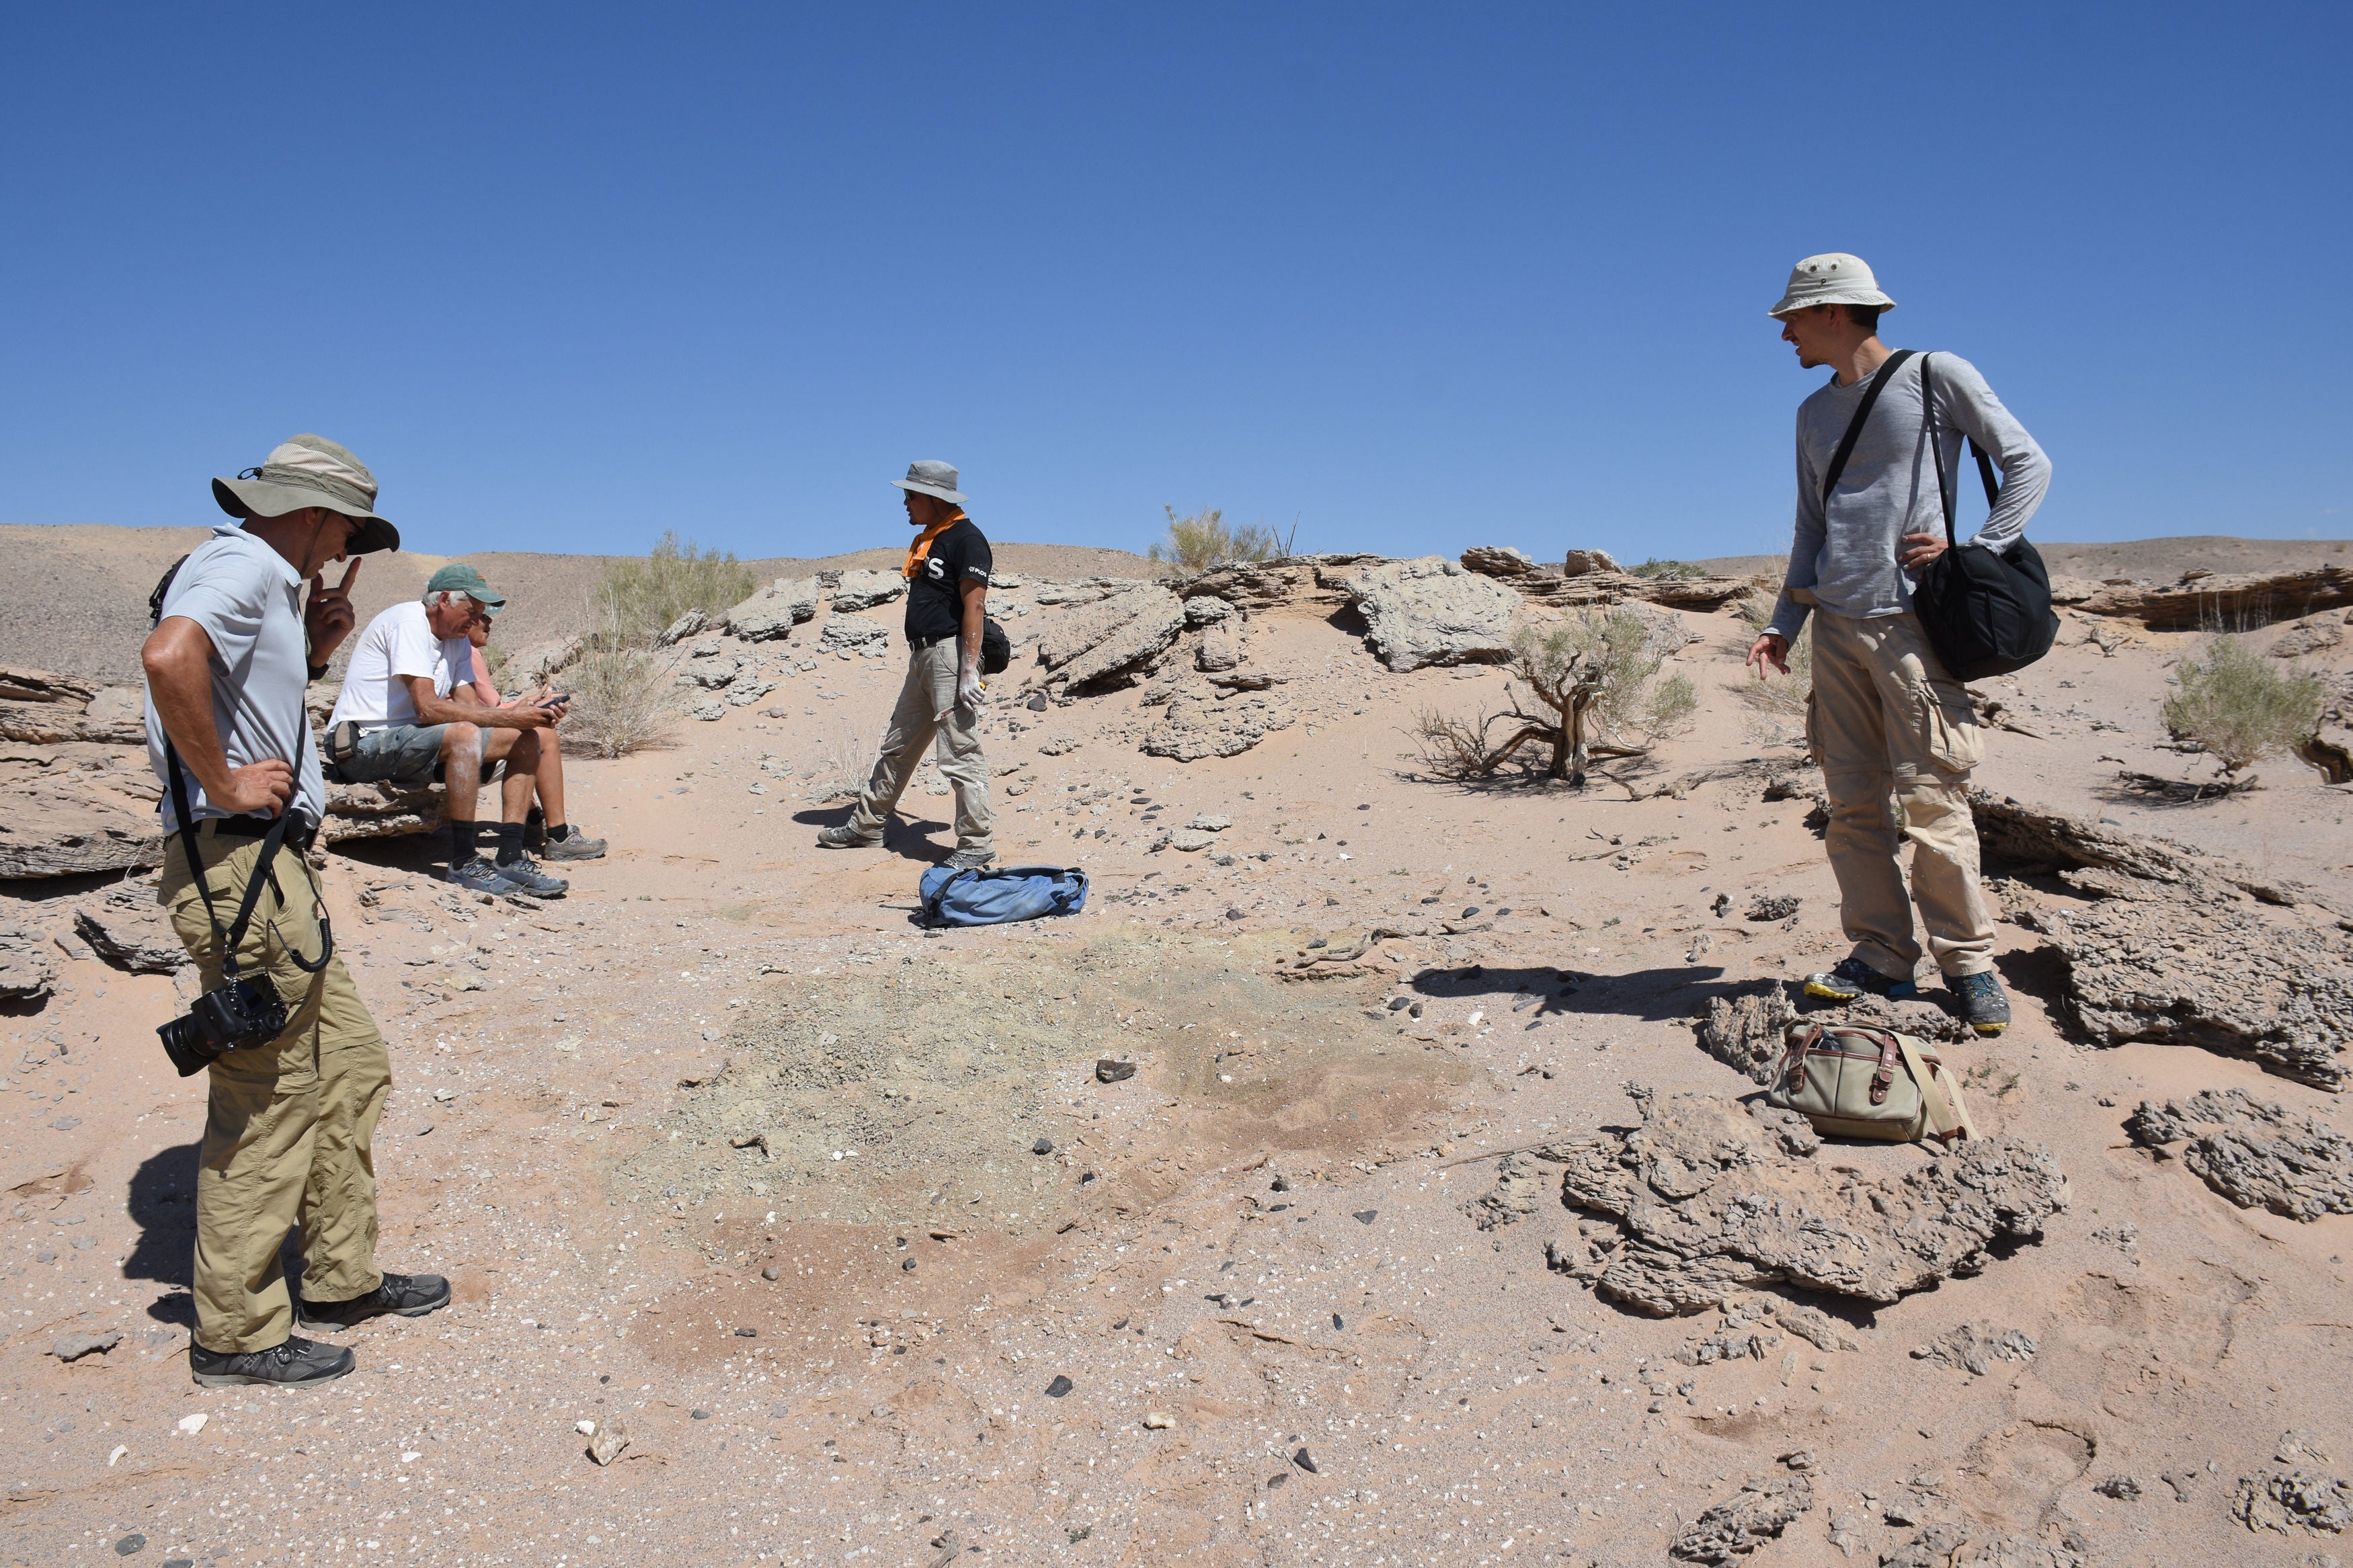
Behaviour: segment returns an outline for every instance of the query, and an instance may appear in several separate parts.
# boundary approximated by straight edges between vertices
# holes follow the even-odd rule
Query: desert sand
[[[1301,592],[1210,629],[1272,684],[1263,740],[1188,763],[1142,752],[1205,633],[1187,632],[1137,685],[1051,700],[1037,648],[1068,616],[1031,582],[997,596],[1020,647],[987,721],[1003,858],[1084,867],[1093,891],[1076,919],[937,934],[914,921],[916,877],[952,847],[944,787],[926,769],[881,851],[819,851],[896,691],[900,659],[822,650],[823,616],[778,643],[724,646],[777,688],[649,752],[569,765],[574,819],[613,847],[542,908],[474,902],[438,880],[425,838],[356,840],[328,853],[324,880],[342,947],[390,1040],[396,1084],[376,1142],[385,1266],[453,1279],[449,1310],[353,1331],[359,1373],[319,1391],[199,1390],[187,1378],[190,1204],[205,1101],[154,1044],[189,976],[125,973],[74,934],[76,914],[153,897],[140,875],[12,881],[2,910],[56,969],[53,994],[5,1005],[0,1176],[9,1189],[0,1363],[1,1559],[13,1563],[1751,1563],[2302,1564],[2336,1560],[2353,1468],[2346,1215],[2245,1207],[2125,1131],[2137,1106],[2229,1089],[2341,1131],[2336,1093],[2197,1043],[2099,1044],[2070,1010],[2057,931],[2101,911],[2202,908],[2252,938],[2341,951],[2353,902],[2348,791],[2291,757],[2265,761],[2261,790],[2182,805],[2120,786],[2121,770],[2202,778],[2158,722],[2167,664],[2198,639],[2073,612],[2046,662],[1992,682],[1984,788],[2202,867],[2186,884],[1993,867],[2015,1027],[1945,1044],[1988,1139],[2065,1181],[2048,1204],[1929,1286],[1879,1301],[1784,1280],[1725,1284],[1694,1311],[1659,1317],[1608,1292],[1640,1237],[1562,1194],[1628,1132],[1699,1098],[1743,1128],[1758,1086],[1698,1043],[1710,1001],[1757,996],[1845,952],[1795,733],[1741,699],[1747,630],[1733,611],[1680,613],[1702,710],[1692,731],[1577,791],[1509,775],[1470,786],[1430,778],[1408,731],[1418,710],[1501,706],[1508,677],[1492,663],[1388,669],[1345,605]],[[12,530],[0,663],[132,679],[147,586],[185,542],[172,531]],[[1835,1142],[1759,1166],[1861,1194],[1912,1191],[1940,1158],[1926,1147]],[[595,566],[558,555],[485,560],[513,598],[514,644],[559,629]],[[999,563],[1031,579],[1147,575],[1148,563],[1007,545]],[[2150,543],[2063,569],[2168,582],[2198,564]],[[1719,1173],[1670,1160],[1642,1189],[1679,1200]],[[2325,1209],[2348,1171],[2316,1133],[2306,1175]],[[438,562],[369,562],[368,592],[390,598]],[[2353,647],[2307,655],[2347,694]],[[121,1335],[69,1363],[62,1340]]]

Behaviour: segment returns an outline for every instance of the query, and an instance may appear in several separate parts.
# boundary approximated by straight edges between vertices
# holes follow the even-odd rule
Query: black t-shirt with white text
[[[904,628],[910,641],[953,637],[960,632],[962,621],[962,585],[969,581],[987,584],[994,562],[987,540],[968,518],[947,528],[934,541],[909,585]]]

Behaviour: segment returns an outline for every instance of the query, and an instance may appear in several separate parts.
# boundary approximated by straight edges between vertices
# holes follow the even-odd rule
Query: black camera
[[[195,1075],[226,1051],[269,1041],[283,1032],[288,1023],[288,1011],[274,984],[266,979],[242,978],[197,997],[187,1015],[157,1027],[164,1050],[182,1078]]]

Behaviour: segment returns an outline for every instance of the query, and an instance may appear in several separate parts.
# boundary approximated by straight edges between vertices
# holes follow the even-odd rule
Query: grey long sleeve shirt
[[[1793,544],[1784,585],[1768,630],[1794,641],[1813,605],[1839,615],[1863,619],[1901,614],[1910,609],[1915,577],[1898,565],[1902,536],[1911,531],[1943,535],[1945,524],[1934,456],[1927,447],[1920,369],[1921,354],[1897,369],[1874,405],[1825,509],[1820,483],[1871,378],[1841,387],[1834,380],[1808,397],[1798,413],[1796,451],[1798,497]],[[1939,351],[1932,361],[1938,431],[1947,485],[1975,484],[1973,461],[1963,468],[1962,441],[1966,435],[1991,458],[2003,476],[1998,502],[1983,526],[1963,547],[2003,548],[2020,536],[2047,491],[2052,465],[2044,454],[1968,361]]]

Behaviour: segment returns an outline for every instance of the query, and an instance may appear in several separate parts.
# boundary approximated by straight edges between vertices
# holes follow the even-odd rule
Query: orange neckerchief
[[[911,580],[915,576],[928,554],[931,546],[940,535],[958,522],[968,520],[961,508],[955,508],[941,521],[926,528],[911,545],[906,563],[902,569],[902,576]]]

